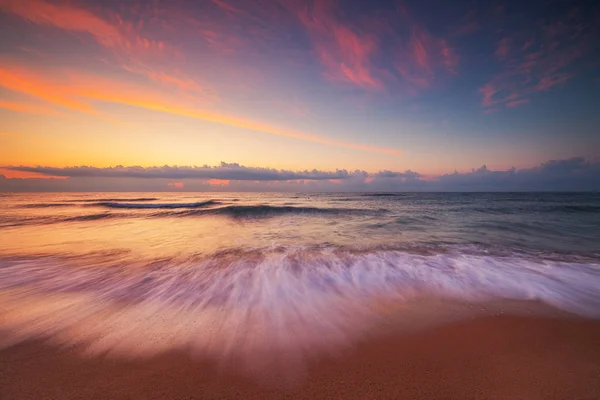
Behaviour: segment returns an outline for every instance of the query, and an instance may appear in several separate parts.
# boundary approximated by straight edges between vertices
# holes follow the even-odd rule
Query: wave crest
[[[101,206],[111,208],[139,209],[167,209],[190,208],[197,208],[220,204],[220,201],[210,200],[205,201],[190,203],[165,203],[139,204],[133,203],[111,202],[99,202],[92,205]]]

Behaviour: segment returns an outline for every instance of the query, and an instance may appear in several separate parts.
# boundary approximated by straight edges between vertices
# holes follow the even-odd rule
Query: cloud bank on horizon
[[[0,176],[0,191],[148,191],[293,191],[298,192],[393,191],[600,191],[600,160],[590,161],[580,157],[560,160],[552,160],[532,168],[501,170],[489,170],[486,165],[465,173],[456,172],[432,177],[426,177],[410,170],[399,172],[384,170],[374,173],[359,170],[351,171],[346,170],[326,171],[315,170],[295,171],[243,166],[236,163],[222,163],[217,166],[156,166],[150,167],[132,166],[128,167],[122,166],[103,168],[85,166],[58,168],[50,167],[4,166],[0,170],[34,174],[38,177],[21,178]]]

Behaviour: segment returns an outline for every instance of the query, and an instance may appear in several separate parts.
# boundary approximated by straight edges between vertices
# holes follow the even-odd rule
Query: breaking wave
[[[360,196],[364,197],[407,197],[407,194],[405,193],[399,193],[390,192],[386,193],[365,193]]]
[[[66,203],[31,203],[33,204],[28,204],[20,206],[20,207],[25,208],[45,208],[64,207],[70,207],[75,206],[74,204]]]
[[[157,198],[153,198],[147,197],[145,198],[107,198],[85,199],[74,199],[68,200],[66,201],[73,202],[83,202],[81,203],[94,202],[138,202],[155,201],[159,199]]]
[[[124,215],[105,213],[97,213],[99,214],[94,214],[82,215],[53,220],[52,222],[75,222],[92,221],[96,220],[109,219],[123,217]]]
[[[106,207],[111,208],[141,209],[167,209],[190,208],[196,208],[203,207],[220,204],[220,201],[211,200],[199,202],[189,203],[164,203],[140,204],[132,203],[110,202],[102,202],[94,203],[93,205]]]
[[[388,211],[384,209],[373,210],[352,208],[330,208],[287,206],[258,205],[254,206],[232,205],[211,208],[207,207],[222,204],[218,201],[210,200],[205,202],[188,203],[141,204],[129,203],[98,203],[94,205],[115,209],[131,210],[129,213],[109,211],[98,213],[70,216],[59,215],[55,216],[48,215],[34,216],[20,216],[16,217],[0,216],[0,227],[5,227],[31,225],[44,225],[60,223],[79,222],[112,219],[161,218],[177,218],[211,216],[248,220],[279,217],[288,215],[307,216],[332,216],[355,215],[382,215]],[[136,210],[153,210],[158,210],[152,213],[137,213]]]
[[[198,355],[220,359],[234,356],[250,364],[266,362],[265,353],[285,352],[287,359],[301,359],[317,351],[348,345],[382,317],[379,304],[412,304],[419,299],[427,298],[473,303],[504,299],[537,301],[565,311],[587,317],[600,318],[600,263],[580,260],[552,260],[517,254],[501,256],[463,251],[459,248],[423,254],[396,250],[350,250],[341,248],[325,247],[321,248],[267,248],[246,250],[238,249],[195,258],[144,261],[127,259],[117,253],[64,258],[49,257],[0,260],[0,299],[3,303],[4,328],[13,333],[16,341],[42,336],[58,338],[66,343],[84,343],[92,353],[112,352],[124,356],[152,355],[163,351],[185,348]]]
[[[220,215],[235,218],[263,218],[286,215],[336,215],[353,214],[378,215],[387,210],[373,210],[350,208],[326,208],[314,207],[292,206],[253,205],[230,205],[222,207],[203,210],[194,210],[178,213],[178,215]]]

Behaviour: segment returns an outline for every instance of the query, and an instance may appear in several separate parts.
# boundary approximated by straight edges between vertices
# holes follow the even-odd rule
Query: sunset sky
[[[0,190],[254,190],[311,188],[316,190],[459,189],[468,181],[471,188],[600,190],[600,1],[483,1],[177,0],[92,1],[88,0],[0,0]]]

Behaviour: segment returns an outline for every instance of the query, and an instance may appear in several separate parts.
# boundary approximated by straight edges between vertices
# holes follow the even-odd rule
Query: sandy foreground
[[[448,324],[417,332],[388,334],[362,342],[334,356],[323,357],[309,362],[304,374],[292,383],[270,383],[245,376],[211,362],[190,359],[185,352],[174,352],[145,360],[129,361],[101,357],[83,358],[72,348],[56,348],[40,342],[27,342],[0,351],[0,400],[25,399],[529,399],[600,399],[600,321],[563,318],[512,316],[486,316]]]

